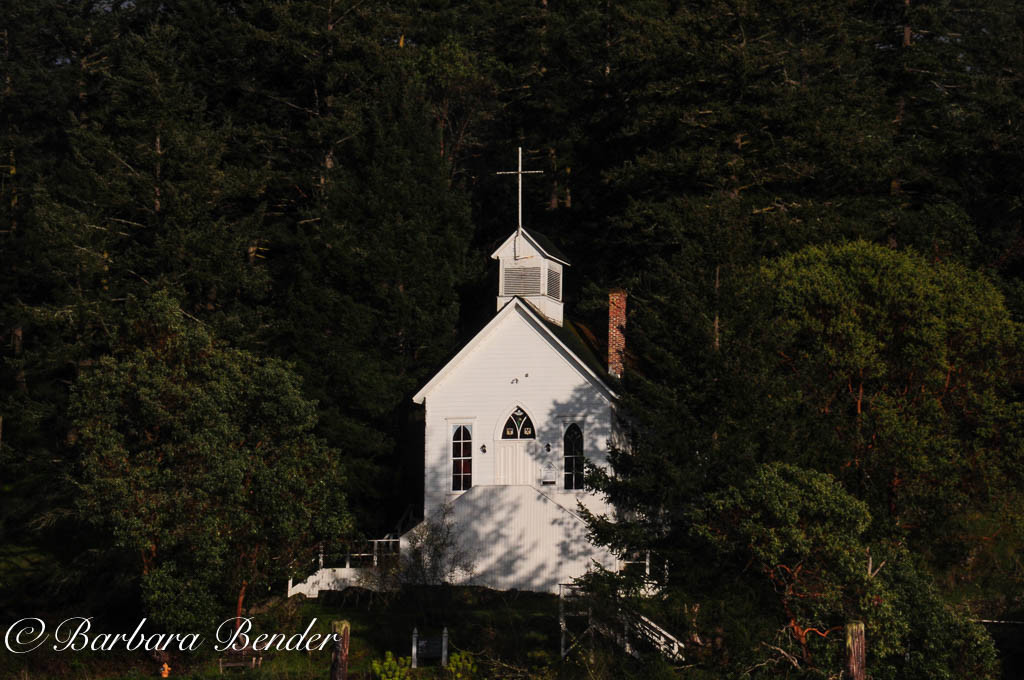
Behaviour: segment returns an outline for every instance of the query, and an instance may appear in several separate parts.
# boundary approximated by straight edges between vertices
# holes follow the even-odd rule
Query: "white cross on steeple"
[[[527,174],[543,174],[542,170],[528,171],[524,171],[522,167],[522,148],[518,146],[518,169],[515,171],[500,171],[495,174],[502,175],[514,174],[517,175],[518,185],[518,211],[517,236],[521,235],[522,229],[522,175]]]

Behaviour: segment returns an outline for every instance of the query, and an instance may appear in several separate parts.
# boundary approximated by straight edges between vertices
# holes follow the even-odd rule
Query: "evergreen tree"
[[[915,597],[926,598],[909,607],[939,607],[932,589],[947,576],[958,579],[957,591],[945,594],[992,613],[1014,604],[1020,575],[1012,556],[1020,550],[1021,457],[1014,381],[1019,333],[994,285],[981,276],[954,264],[929,263],[916,255],[859,242],[843,246],[813,247],[765,263],[758,276],[746,277],[725,298],[735,313],[719,347],[696,365],[688,339],[707,337],[703,319],[686,319],[670,297],[642,310],[641,365],[627,381],[626,415],[633,434],[629,449],[612,455],[615,475],[594,479],[620,510],[619,521],[593,520],[598,537],[622,551],[650,549],[654,565],[664,559],[668,568],[652,572],[669,597],[669,615],[704,638],[718,624],[729,627],[732,654],[765,643],[786,620],[757,594],[771,579],[729,586],[733,568],[747,572],[749,539],[732,532],[767,532],[758,508],[734,506],[737,498],[763,484],[753,479],[765,465],[783,461],[802,471],[818,470],[867,510],[873,521],[858,528],[860,548],[825,543],[783,563],[793,570],[801,564],[818,579],[827,572],[811,565],[837,549],[847,563],[862,563],[869,547],[877,565],[884,558],[912,567]],[[803,492],[782,492],[767,508],[787,507],[787,521],[802,529],[821,523],[822,507],[799,509]],[[814,627],[834,627],[842,616],[871,617],[863,597],[852,611],[846,595],[820,610]],[[782,632],[785,640],[807,652],[799,621]],[[748,624],[737,621],[730,609],[740,601],[752,608]],[[934,635],[957,637],[957,625],[952,627],[934,631]],[[813,586],[827,589],[849,580],[836,574],[834,583]],[[938,638],[920,638],[914,645],[933,646]],[[912,625],[907,618],[881,627]],[[772,558],[762,557],[761,575]]]
[[[465,257],[472,237],[464,195],[450,183],[453,166],[444,153],[435,110],[427,97],[421,57],[402,36],[400,23],[386,7],[359,7],[346,11],[315,3],[252,4],[239,17],[239,31],[253,56],[243,97],[252,104],[246,115],[255,136],[255,155],[272,170],[266,196],[270,234],[261,247],[271,278],[273,312],[258,341],[271,353],[295,361],[322,413],[321,434],[361,462],[359,509],[363,508],[362,523],[368,532],[386,532],[410,500],[420,495],[419,456],[398,434],[409,427],[409,395],[452,348],[458,319],[458,291],[470,271]],[[383,501],[393,509],[386,516],[376,510]]]
[[[248,587],[260,592],[302,572],[319,541],[343,537],[352,528],[346,507],[341,456],[312,434],[316,420],[315,405],[302,397],[298,377],[282,362],[219,346],[199,324],[183,318],[176,300],[160,292],[151,299],[131,304],[112,356],[104,357],[76,380],[70,411],[78,460],[70,474],[80,520],[111,536],[113,546],[133,557],[147,616],[174,630],[206,630],[227,617],[229,603],[236,604],[240,616]]]

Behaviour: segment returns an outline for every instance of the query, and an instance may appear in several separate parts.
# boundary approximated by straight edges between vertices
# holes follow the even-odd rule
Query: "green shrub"
[[[385,659],[381,661],[374,660],[372,663],[373,675],[380,680],[405,680],[411,677],[410,669],[412,660],[408,657],[401,657],[396,659],[390,651],[385,653]]]
[[[470,680],[476,677],[477,669],[472,653],[468,652],[457,652],[452,654],[445,669],[454,680]]]

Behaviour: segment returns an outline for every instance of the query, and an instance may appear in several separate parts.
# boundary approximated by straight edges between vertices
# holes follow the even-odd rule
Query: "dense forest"
[[[72,606],[129,607],[173,630],[212,620],[277,588],[320,541],[383,536],[422,499],[422,418],[409,397],[494,310],[489,252],[515,225],[515,183],[503,177],[520,145],[528,167],[545,171],[524,181],[524,222],[569,253],[569,311],[602,332],[609,287],[629,291],[628,351],[620,405],[631,446],[612,453],[614,476],[593,469],[588,481],[617,503],[617,518],[590,518],[595,538],[625,552],[650,551],[659,617],[689,640],[685,677],[837,677],[844,656],[842,625],[866,622],[872,678],[995,678],[1000,673],[993,643],[978,619],[1023,618],[1024,577],[1024,10],[1013,0],[794,1],[512,0],[502,2],[312,0],[213,2],[25,0],[7,6],[0,27],[0,356],[0,615]],[[651,583],[631,574],[593,579],[595,592],[640,599]]]

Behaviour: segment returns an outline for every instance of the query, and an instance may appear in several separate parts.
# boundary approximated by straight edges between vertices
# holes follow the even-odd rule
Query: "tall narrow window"
[[[464,425],[459,425],[454,428],[452,440],[452,458],[453,462],[452,483],[452,490],[457,491],[468,490],[472,485],[472,439],[470,426]]]
[[[502,434],[502,439],[535,439],[535,429],[530,418],[522,408],[517,406],[506,422]]]
[[[567,428],[564,435],[563,446],[565,467],[564,480],[564,489],[576,490],[584,488],[584,464],[582,431],[578,425],[574,423]]]

